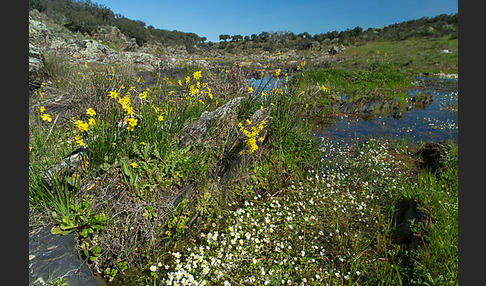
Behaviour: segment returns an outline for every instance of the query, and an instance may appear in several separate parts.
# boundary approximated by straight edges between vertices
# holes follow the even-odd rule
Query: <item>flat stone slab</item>
[[[83,261],[75,247],[75,243],[74,236],[71,234],[64,236],[50,234],[50,227],[42,227],[29,233],[29,285],[46,285],[47,281],[52,282],[64,277],[69,286],[99,286],[99,284],[87,266],[84,260]]]

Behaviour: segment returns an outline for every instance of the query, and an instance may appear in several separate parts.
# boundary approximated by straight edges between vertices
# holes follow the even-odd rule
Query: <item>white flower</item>
[[[157,268],[155,265],[152,265],[150,268],[151,271],[154,272],[158,269]]]

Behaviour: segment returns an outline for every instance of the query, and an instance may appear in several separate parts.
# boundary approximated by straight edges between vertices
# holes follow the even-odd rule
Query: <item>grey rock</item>
[[[389,100],[388,100],[383,103],[382,105],[382,109],[386,110],[390,110],[398,107],[399,106],[399,102],[398,99],[394,98]]]
[[[212,125],[216,122],[220,125],[227,120],[229,120],[231,116],[235,116],[236,111],[239,107],[243,97],[237,97],[232,99],[222,106],[211,112],[206,111],[201,114],[198,120],[191,124],[188,128],[183,131],[179,137],[182,143],[186,147],[195,143],[200,143],[204,138],[209,131]]]
[[[47,78],[47,74],[44,68],[44,62],[45,60],[39,48],[29,43],[29,89],[31,91],[40,87],[42,82]]]
[[[412,199],[403,200],[398,203],[396,207],[397,210],[394,216],[395,224],[395,229],[396,239],[398,243],[405,244],[408,250],[413,250],[417,248],[422,242],[420,238],[414,233],[413,228],[413,223],[417,224],[425,221],[425,215],[418,210],[418,205],[416,201]]]
[[[377,111],[381,106],[381,102],[377,100],[371,100],[373,101],[366,102],[359,108],[359,112],[368,113],[373,113]]]
[[[357,106],[356,103],[349,102],[345,102],[339,107],[339,111],[346,114],[349,114],[354,112]]]
[[[29,235],[29,283],[33,285],[46,285],[48,281],[53,282],[60,278],[64,278],[70,286],[99,286],[99,284],[85,263],[81,258],[75,247],[75,240],[74,236],[70,234],[65,236],[58,236],[50,234],[50,227],[43,227],[33,231]]]
[[[51,192],[55,192],[55,183],[53,182],[53,178],[62,178],[61,174],[73,174],[77,169],[81,168],[87,158],[88,152],[87,147],[83,148],[80,148],[74,151],[69,155],[65,157],[58,163],[52,166],[43,174],[43,178],[50,188]]]

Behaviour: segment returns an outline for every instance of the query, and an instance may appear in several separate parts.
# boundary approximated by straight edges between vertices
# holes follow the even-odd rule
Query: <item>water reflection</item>
[[[314,131],[317,138],[323,137],[338,140],[346,140],[358,138],[406,138],[413,141],[436,142],[451,140],[457,142],[458,138],[457,108],[458,98],[458,79],[424,78],[417,78],[416,87],[408,91],[410,97],[420,93],[428,93],[432,94],[433,99],[432,103],[423,109],[415,108],[408,112],[404,112],[403,117],[399,119],[395,119],[388,115],[384,115],[368,120],[347,116],[343,116],[335,118],[331,118],[317,126]]]

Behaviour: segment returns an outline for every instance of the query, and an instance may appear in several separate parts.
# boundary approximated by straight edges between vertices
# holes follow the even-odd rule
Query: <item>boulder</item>
[[[206,111],[201,114],[198,120],[193,123],[184,130],[179,137],[180,141],[185,147],[202,142],[208,134],[212,127],[216,126],[221,128],[219,130],[220,132],[225,125],[225,122],[231,121],[236,119],[236,113],[240,106],[240,104],[244,97],[237,97],[232,99],[222,106],[211,112]]]
[[[431,104],[433,101],[433,97],[431,93],[420,93],[418,94],[417,94],[411,98],[411,102],[414,103],[415,106],[424,108]]]
[[[425,215],[418,210],[418,205],[416,201],[412,199],[407,199],[399,202],[396,207],[397,210],[394,217],[395,227],[396,241],[401,244],[405,244],[405,245],[409,251],[417,248],[422,242],[420,235],[414,232],[413,224],[417,224],[421,223],[425,221]]]
[[[50,188],[50,190],[54,195],[56,188],[54,178],[61,179],[65,175],[71,175],[82,167],[86,161],[88,155],[88,151],[87,147],[81,147],[72,152],[71,154],[63,158],[59,163],[55,164],[45,171],[43,175],[43,179],[47,184]]]
[[[339,113],[340,112],[347,114],[353,113],[356,109],[357,108],[357,104],[352,102],[344,102],[344,103],[340,105],[339,109]]]
[[[372,101],[365,102],[359,107],[358,111],[361,113],[369,114],[377,112],[380,108],[381,106],[381,102],[378,100],[370,100]]]
[[[328,53],[332,55],[344,52],[345,51],[345,47],[342,45],[338,45],[340,46],[332,46],[331,49],[328,50]]]
[[[32,91],[40,87],[43,81],[45,81],[47,77],[47,73],[44,68],[44,62],[45,60],[43,55],[40,50],[35,46],[29,43],[29,91]]]
[[[73,234],[69,234],[65,236],[52,235],[50,231],[50,227],[43,227],[38,229],[34,230],[29,233],[29,285],[58,285],[53,283],[60,278],[64,278],[68,285],[73,286],[98,286],[100,285],[89,269],[87,265],[76,249],[75,244],[75,238]]]

